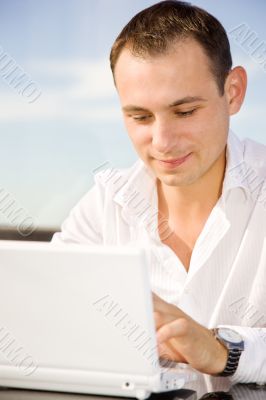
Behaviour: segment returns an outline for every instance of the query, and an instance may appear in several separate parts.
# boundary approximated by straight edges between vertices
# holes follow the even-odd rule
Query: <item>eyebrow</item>
[[[169,108],[178,106],[184,104],[186,104],[198,101],[206,101],[208,100],[200,96],[188,96],[183,98],[182,98],[175,101],[168,105]],[[126,111],[148,111],[147,109],[134,105],[127,105],[121,108],[123,109],[121,110]]]

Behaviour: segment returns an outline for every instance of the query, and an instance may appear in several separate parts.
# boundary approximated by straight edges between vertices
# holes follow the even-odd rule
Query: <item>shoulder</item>
[[[132,167],[122,169],[110,167],[94,173],[94,183],[92,187],[83,195],[75,206],[72,211],[93,214],[101,213],[106,204],[113,201],[114,196],[124,187],[125,187],[139,169],[140,161],[138,161],[131,166]]]

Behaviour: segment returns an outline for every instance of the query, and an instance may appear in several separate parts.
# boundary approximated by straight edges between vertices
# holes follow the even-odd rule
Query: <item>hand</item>
[[[228,354],[228,350],[214,337],[212,332],[192,319],[177,307],[164,301],[160,297],[153,293],[154,315],[156,327],[158,348],[160,357],[177,362],[188,363],[194,368],[203,373],[214,375],[223,371],[226,365]]]

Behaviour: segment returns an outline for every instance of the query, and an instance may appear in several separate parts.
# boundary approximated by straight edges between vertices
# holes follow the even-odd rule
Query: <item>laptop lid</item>
[[[7,371],[16,379],[40,378],[40,371],[57,370],[93,371],[114,374],[118,373],[151,376],[158,372],[158,358],[152,309],[152,302],[144,250],[132,247],[115,248],[105,247],[90,247],[78,245],[54,245],[47,243],[1,241],[0,246],[0,302],[1,306],[0,331],[0,376],[6,376]]]

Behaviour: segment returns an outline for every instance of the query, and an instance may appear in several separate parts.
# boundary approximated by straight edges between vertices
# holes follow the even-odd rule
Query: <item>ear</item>
[[[239,111],[244,100],[245,95],[247,86],[247,74],[244,68],[239,65],[231,70],[226,80],[225,87],[225,93],[228,105],[229,114],[232,115],[236,114]]]

